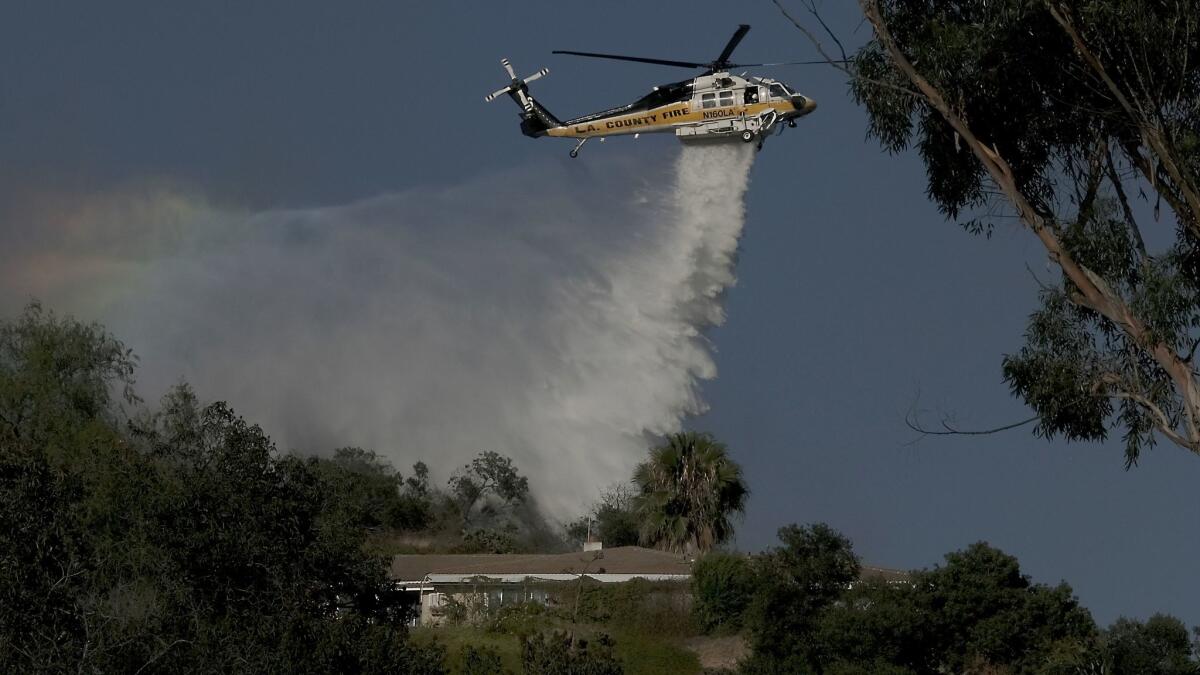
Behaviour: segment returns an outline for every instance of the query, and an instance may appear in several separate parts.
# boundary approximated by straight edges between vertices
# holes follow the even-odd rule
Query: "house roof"
[[[893,569],[863,565],[860,570],[859,578],[865,580],[878,579],[889,583],[906,582],[910,581],[912,573],[905,571]]]
[[[578,551],[560,554],[419,554],[394,556],[390,570],[391,579],[398,581],[419,581],[432,574],[475,575],[486,576],[566,574],[674,575],[690,575],[691,564],[680,555],[657,550],[633,546],[626,546],[586,552]]]

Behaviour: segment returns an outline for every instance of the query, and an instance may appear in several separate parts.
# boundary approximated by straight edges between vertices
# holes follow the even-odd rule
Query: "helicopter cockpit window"
[[[716,107],[716,93],[704,93],[702,96],[702,108],[711,108]]]
[[[730,90],[724,90],[719,92],[720,100],[720,106],[724,107],[727,106],[732,106],[734,103],[734,92]]]
[[[789,97],[789,95],[783,85],[777,83],[770,85],[770,94],[774,97],[785,99]]]

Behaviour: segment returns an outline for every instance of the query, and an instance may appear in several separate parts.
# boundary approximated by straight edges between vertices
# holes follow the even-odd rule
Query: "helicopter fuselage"
[[[782,83],[768,78],[742,77],[719,72],[656,88],[648,95],[631,104],[572,119],[528,135],[582,139],[587,138],[672,131],[682,140],[704,140],[725,137],[735,137],[746,131],[757,135],[779,122],[786,122],[809,113],[817,107],[815,101],[793,92]]]
[[[525,136],[567,138],[577,141],[569,155],[576,157],[584,143],[593,138],[650,133],[673,132],[681,141],[720,140],[733,137],[747,143],[757,140],[760,150],[767,135],[781,123],[795,127],[795,119],[811,112],[817,107],[815,101],[793,91],[781,82],[768,78],[729,75],[734,68],[812,64],[817,62],[796,61],[781,63],[735,64],[729,59],[751,27],[741,23],[715,60],[708,62],[680,61],[591,52],[556,50],[552,53],[692,69],[705,68],[704,74],[690,79],[656,87],[647,95],[629,104],[561,122],[530,94],[528,84],[548,74],[545,68],[520,79],[506,58],[501,63],[511,82],[483,99],[489,102],[506,93],[521,109],[521,131]]]

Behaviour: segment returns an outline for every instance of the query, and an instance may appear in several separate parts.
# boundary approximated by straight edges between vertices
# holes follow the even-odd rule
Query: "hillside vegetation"
[[[341,448],[324,459],[281,453],[262,431],[221,402],[205,404],[183,383],[151,409],[133,389],[136,358],[104,328],[60,317],[35,304],[14,320],[0,323],[0,670],[7,672],[84,672],[673,673],[698,672],[704,644],[747,644],[749,652],[736,666],[746,673],[1199,673],[1200,668],[1187,627],[1172,617],[1120,621],[1101,631],[1067,585],[1038,585],[1022,574],[1016,559],[981,542],[947,555],[945,564],[898,581],[866,577],[848,539],[823,524],[783,527],[779,545],[753,557],[722,550],[748,492],[729,450],[706,434],[678,433],[650,453],[627,486],[610,487],[591,513],[566,528],[553,525],[537,511],[526,480],[509,459],[486,450],[438,489],[419,460],[405,477],[369,449]],[[550,606],[530,604],[462,615],[446,627],[408,631],[413,608],[386,578],[388,554],[402,548],[475,552],[549,551],[574,548],[585,531],[698,556],[690,586],[634,582],[608,586],[582,579],[555,588]]]

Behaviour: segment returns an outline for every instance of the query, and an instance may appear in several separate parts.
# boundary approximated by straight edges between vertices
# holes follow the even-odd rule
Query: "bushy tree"
[[[733,533],[733,517],[742,513],[749,491],[743,478],[740,466],[730,458],[726,446],[705,433],[681,432],[669,436],[664,444],[651,450],[649,459],[636,468],[633,479],[638,491],[635,501],[642,543],[672,551],[687,552],[706,552],[729,539]]]
[[[430,495],[429,472],[427,465],[422,461],[416,461],[412,467],[412,474],[405,481],[405,488],[408,493],[418,498],[426,498]]]
[[[92,575],[96,573],[92,548],[80,530],[64,517],[79,502],[82,491],[78,480],[52,469],[43,457],[18,459],[12,439],[0,439],[0,669],[66,668],[81,661],[88,631],[87,618],[75,605],[78,600],[88,595]]]
[[[912,584],[919,603],[930,610],[930,647],[939,666],[954,671],[967,667],[973,660],[1007,666],[1019,672],[1032,672],[1055,644],[1064,641],[1083,643],[1093,640],[1096,630],[1090,614],[1079,603],[1066,583],[1052,587],[1033,583],[1021,572],[1017,559],[983,543],[976,543],[962,551],[947,554],[945,565],[913,575]]]
[[[384,527],[405,531],[421,530],[429,525],[433,518],[433,506],[428,493],[427,470],[422,462],[414,466],[414,475],[406,481],[392,465],[373,451],[355,447],[338,448],[330,460],[318,460],[317,465],[324,478],[342,493],[341,503],[363,527],[372,528]]]
[[[820,647],[812,638],[822,612],[844,594],[850,583],[858,578],[860,564],[849,540],[828,525],[819,523],[807,526],[789,525],[779,530],[781,545],[760,555],[756,562],[759,584],[749,611],[748,621],[751,634],[752,655],[747,665],[748,672],[819,672],[823,657]]]
[[[1033,583],[1021,573],[1016,559],[983,543],[946,555],[946,565],[913,573],[907,582],[896,583],[880,579],[864,580],[847,589],[837,602],[825,604],[807,636],[807,664],[789,672],[899,672],[916,674],[994,672],[1042,674],[1090,672],[1101,663],[1097,631],[1089,613],[1079,605],[1066,584],[1053,587]]]
[[[804,527],[790,526],[781,531],[782,546],[763,554],[758,561],[758,584],[749,613],[752,652],[741,668],[748,673],[877,673],[923,675],[946,673],[999,673],[1057,675],[1102,672],[1104,655],[1095,624],[1065,583],[1053,587],[1032,583],[1020,570],[1017,559],[981,542],[947,556],[945,565],[911,573],[906,580],[859,579],[860,568],[847,539],[823,524]],[[1178,630],[1162,630],[1176,639],[1160,653],[1179,654]]]
[[[486,515],[490,515],[501,509],[510,509],[525,500],[529,493],[528,479],[520,475],[512,460],[492,451],[482,453],[449,479],[449,488],[459,505],[464,522],[470,524],[477,507]]]
[[[594,518],[601,539],[607,547],[616,547],[638,545],[640,536],[640,526],[635,499],[637,494],[629,483],[618,483],[601,492],[601,498],[594,511]]]
[[[120,403],[132,404],[138,401],[133,389],[136,360],[131,351],[101,326],[61,318],[34,302],[14,321],[0,322],[0,437],[17,442],[17,447],[43,449],[60,461],[65,459],[64,454],[74,450],[81,435],[90,433],[102,435],[120,421]]]
[[[0,436],[0,672],[435,672],[440,669],[441,652],[413,649],[404,638],[405,605],[386,578],[384,561],[364,553],[362,534],[335,505],[339,493],[322,479],[313,461],[278,454],[263,432],[220,403],[202,406],[187,386],[174,389],[155,416],[130,420],[116,409],[112,392],[122,392],[132,380],[132,356],[104,331],[30,307],[16,323],[1,323],[0,413],[9,425]]]
[[[632,485],[628,483],[617,483],[602,491],[600,500],[591,508],[589,514],[568,525],[568,535],[573,542],[584,542],[590,532],[593,539],[603,542],[606,548],[637,545],[640,539],[640,524],[635,502],[636,494]]]
[[[823,612],[810,637],[831,672],[926,673],[938,672],[928,649],[933,636],[925,618],[929,609],[910,584],[893,584],[881,579],[868,579],[855,584],[838,602]]]
[[[1196,648],[1185,625],[1178,618],[1157,614],[1144,622],[1121,618],[1105,631],[1103,641],[1107,665],[1112,673],[1135,673],[1147,675],[1194,675],[1200,672],[1200,663],[1197,659]]]

